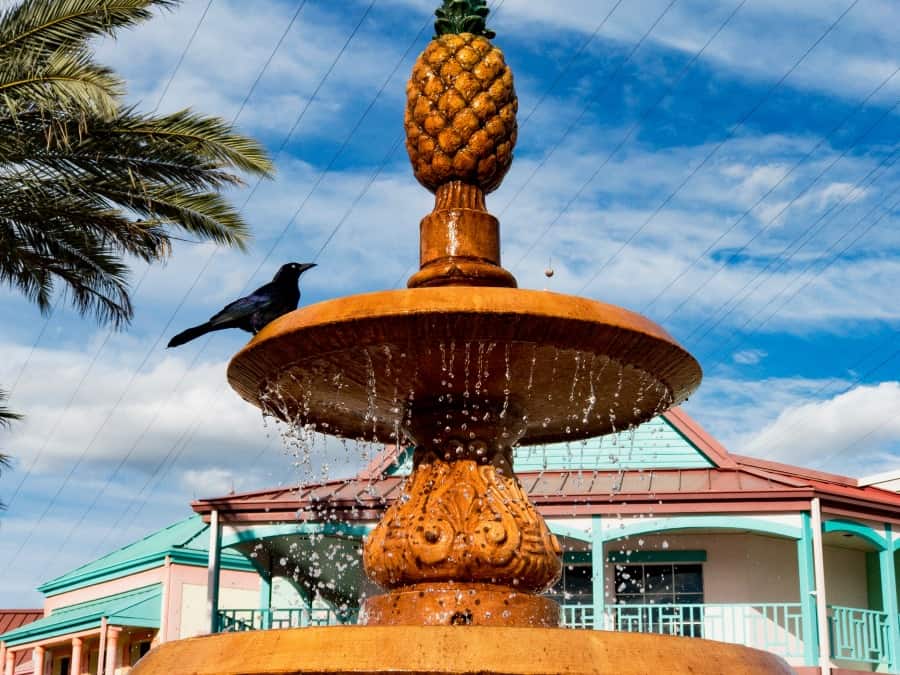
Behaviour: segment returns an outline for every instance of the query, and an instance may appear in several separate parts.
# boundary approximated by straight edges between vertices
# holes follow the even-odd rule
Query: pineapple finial
[[[486,27],[486,18],[490,11],[486,4],[486,0],[444,0],[442,6],[435,11],[437,18],[435,25],[435,37],[448,34],[469,33],[491,39],[497,34]]]

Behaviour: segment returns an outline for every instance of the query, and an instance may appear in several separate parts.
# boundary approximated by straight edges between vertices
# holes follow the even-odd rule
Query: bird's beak
[[[301,274],[306,271],[317,266],[317,264],[315,263],[307,263],[305,264],[301,264],[300,267],[300,272]]]

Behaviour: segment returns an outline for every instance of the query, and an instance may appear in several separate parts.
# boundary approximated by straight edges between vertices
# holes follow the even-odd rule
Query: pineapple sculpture
[[[502,52],[489,41],[495,34],[486,28],[486,18],[489,12],[485,0],[446,0],[436,12],[435,37],[417,59],[407,86],[407,105],[405,113],[406,144],[416,179],[432,193],[451,181],[460,181],[489,193],[498,187],[511,164],[517,133],[516,113],[517,105],[512,72],[506,63]]]

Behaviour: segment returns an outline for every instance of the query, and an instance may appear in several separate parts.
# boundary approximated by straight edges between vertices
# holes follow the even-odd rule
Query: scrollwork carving
[[[511,586],[523,591],[541,591],[553,584],[560,574],[559,544],[531,505],[514,475],[503,468],[510,466],[508,449],[498,451],[502,456],[490,456],[484,452],[485,444],[468,444],[473,452],[458,452],[459,444],[448,444],[442,452],[417,448],[412,474],[402,498],[389,508],[384,518],[369,537],[364,549],[364,559],[368,575],[383,587],[392,588],[431,581],[479,582]]]

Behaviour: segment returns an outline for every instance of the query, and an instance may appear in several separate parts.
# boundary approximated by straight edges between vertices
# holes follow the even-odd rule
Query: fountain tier
[[[406,143],[417,179],[435,194],[435,208],[420,223],[420,268],[408,282],[409,290],[379,292],[328,301],[297,310],[265,327],[229,364],[228,380],[244,399],[290,423],[331,435],[363,440],[414,444],[413,470],[403,491],[365,541],[363,558],[368,576],[388,592],[364,599],[359,616],[365,626],[218,636],[164,646],[137,667],[136,673],[475,673],[787,673],[790,669],[774,656],[739,647],[657,636],[557,630],[560,608],[540,592],[552,585],[561,572],[560,546],[520,487],[512,468],[512,446],[589,438],[637,425],[686,398],[701,382],[700,365],[655,323],[624,309],[578,297],[517,289],[514,277],[501,266],[499,221],[486,210],[485,195],[497,187],[510,166],[517,135],[516,102],[512,73],[483,23],[488,11],[484,0],[446,0],[437,13],[436,36],[417,61],[407,88]]]
[[[318,431],[339,436],[392,442],[400,426],[419,445],[428,446],[442,437],[441,429],[490,424],[507,444],[563,441],[600,435],[636,424],[683,400],[699,385],[701,374],[699,364],[655,323],[619,307],[573,296],[508,288],[445,286],[373,293],[337,299],[302,308],[268,325],[231,361],[228,380],[244,399],[290,422],[313,423]]]

